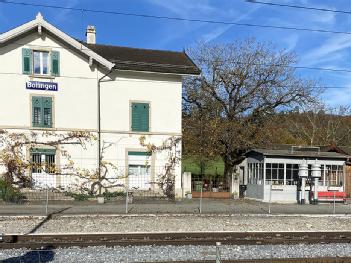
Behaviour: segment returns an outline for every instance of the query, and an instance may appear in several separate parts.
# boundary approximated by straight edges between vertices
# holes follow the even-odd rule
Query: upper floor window
[[[133,102],[131,105],[131,129],[132,131],[141,132],[148,132],[150,131],[149,120],[150,116],[150,112],[149,111],[150,107],[149,103],[139,103]]]
[[[52,105],[52,98],[50,97],[41,97],[33,96],[32,99],[32,127],[48,128],[52,128],[53,126],[53,122],[52,118],[53,114]]]
[[[47,51],[35,50],[23,48],[22,51],[22,66],[23,74],[33,75],[52,76],[60,76],[60,53],[57,51]]]
[[[34,74],[37,75],[48,75],[50,71],[49,70],[49,52],[43,51],[33,51],[33,56],[34,70]]]

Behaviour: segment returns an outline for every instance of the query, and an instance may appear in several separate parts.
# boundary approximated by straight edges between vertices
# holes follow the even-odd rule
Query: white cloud
[[[334,107],[334,106],[345,105],[350,105],[351,95],[351,89],[351,85],[345,85],[345,87],[350,87],[350,88],[344,88],[336,89],[338,88],[332,89],[328,89],[323,96],[322,96],[327,105]]]
[[[175,0],[170,1],[158,0],[149,0],[150,4],[156,5],[165,9],[175,14],[180,15],[186,16],[196,14],[212,13],[216,11],[217,10],[215,7],[211,6],[208,0],[193,1]]]
[[[58,24],[66,20],[66,16],[71,12],[73,11],[67,9],[65,10],[61,10],[59,11],[55,10],[53,18],[54,23],[57,24]],[[63,6],[66,8],[71,8],[75,6],[79,3],[79,0],[69,0],[66,5]]]
[[[307,54],[303,56],[303,59],[306,64],[317,64],[323,62],[336,60],[336,59],[340,58],[341,53],[345,51],[350,48],[351,48],[351,36],[345,35],[341,35],[343,36],[336,36],[331,37],[326,41],[319,47],[314,49],[305,53]]]
[[[230,29],[233,25],[223,25],[219,26],[215,26],[217,27],[213,30],[204,34],[202,37],[203,41],[208,42],[214,40],[222,35]],[[238,17],[234,20],[231,20],[231,22],[238,22],[246,19],[250,17],[250,15],[260,8],[259,6],[255,6],[252,8],[247,12]],[[234,10],[233,9],[229,17],[236,17],[238,12],[233,13]]]
[[[295,48],[299,40],[299,38],[298,34],[292,34],[288,36],[281,39],[283,43],[284,45],[285,43],[285,48],[287,52],[293,51]]]

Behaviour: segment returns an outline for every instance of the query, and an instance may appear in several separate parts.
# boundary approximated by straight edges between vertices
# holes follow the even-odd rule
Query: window
[[[138,152],[130,151],[132,152],[128,152],[128,186],[131,190],[132,188],[137,189],[150,189],[151,187],[150,181],[151,175],[151,165],[150,167],[151,159],[151,153],[147,152]]]
[[[55,154],[56,150],[54,149],[49,149],[33,148],[30,150],[31,156],[31,167],[32,173],[43,173],[43,172],[51,174],[55,173],[55,161],[56,157]]]
[[[297,164],[286,164],[286,185],[297,185],[299,181],[299,165]]]
[[[252,184],[262,184],[263,174],[263,164],[261,163],[250,163],[248,164],[249,170],[248,169],[249,174],[248,176],[249,178],[249,183]]]
[[[266,163],[266,182],[272,182],[272,184],[277,185],[283,185],[284,183],[284,164],[280,163]]]
[[[59,76],[60,72],[60,54],[58,51],[54,51],[48,52],[50,51],[33,50],[24,48],[22,51],[22,62],[23,74],[32,75],[30,74],[48,76],[50,75],[53,76]]]
[[[47,128],[51,128],[53,127],[52,112],[52,98],[50,97],[41,97],[33,96],[32,99],[32,126],[35,127]]]
[[[343,185],[343,166],[341,165],[326,165],[326,169],[325,173],[327,186],[336,186],[338,187]]]
[[[34,72],[35,75],[48,75],[49,73],[49,52],[38,51],[34,51],[33,54]]]
[[[149,103],[132,103],[131,106],[131,129],[132,131],[143,132],[149,132],[149,107],[150,109]]]

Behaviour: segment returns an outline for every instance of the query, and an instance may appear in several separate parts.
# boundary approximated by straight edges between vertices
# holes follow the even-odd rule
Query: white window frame
[[[51,52],[48,50],[33,49],[33,55],[32,53],[33,59],[33,75],[44,76],[50,76],[51,74]],[[35,70],[35,54],[36,52],[39,53],[39,59],[40,73],[36,73]],[[43,73],[44,67],[43,53],[47,53],[48,54],[47,65],[47,73],[45,74]]]

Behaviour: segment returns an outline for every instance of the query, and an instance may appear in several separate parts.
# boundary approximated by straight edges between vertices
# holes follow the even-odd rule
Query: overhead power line
[[[285,4],[269,2],[260,1],[252,0],[247,0],[245,1],[251,3],[255,4],[268,5],[270,6],[285,7],[299,9],[309,10],[316,11],[327,12],[338,13],[347,14],[351,14],[351,11],[341,10],[337,10],[325,8],[320,8],[308,6],[294,5],[289,4]]]
[[[225,21],[214,20],[200,19],[190,19],[181,17],[161,16],[151,15],[139,13],[129,13],[125,12],[113,11],[102,10],[82,8],[66,7],[55,5],[38,4],[32,3],[18,2],[7,0],[0,0],[0,4],[9,4],[27,6],[39,7],[57,9],[74,11],[81,12],[86,12],[95,13],[116,15],[123,16],[138,17],[152,19],[172,20],[177,21],[196,22],[203,23],[216,24],[229,25],[249,27],[266,28],[285,30],[303,31],[312,32],[323,33],[338,34],[351,35],[351,32],[347,31],[338,31],[330,30],[315,28],[293,27],[285,26],[273,25],[269,25],[250,23],[244,23]]]
[[[351,73],[351,69],[341,68],[335,68],[319,67],[315,67],[300,65],[285,65],[279,64],[259,63],[251,63],[254,65],[261,66],[265,66],[269,67],[274,66],[278,67],[293,68],[299,70],[306,70],[323,71],[334,72],[347,73]],[[15,42],[11,44],[13,45],[20,46],[34,46],[36,47],[38,45],[32,45],[27,43]],[[245,63],[239,61],[233,60],[224,60],[222,61],[217,61],[220,62],[225,62],[241,64],[245,65]],[[48,48],[65,49],[65,47],[49,45],[45,45],[44,48]],[[168,66],[164,64],[152,63],[153,66],[158,66],[163,67],[161,66],[167,67],[165,68],[170,67],[168,64]],[[207,62],[211,62],[211,60],[206,60],[206,63]],[[81,46],[83,47],[87,49],[88,48],[83,45]],[[135,64],[135,62],[131,61],[128,62],[130,62]],[[118,64],[120,62],[116,61],[114,61]],[[147,63],[143,63],[143,65],[147,65]],[[179,66],[177,65],[170,65],[173,66]],[[205,61],[205,60],[201,59],[201,61]],[[124,61],[126,63],[129,61]]]
[[[268,64],[258,63],[253,63],[253,65],[262,66],[268,66],[266,67],[274,66],[281,67],[292,68],[300,70],[306,70],[325,71],[334,72],[347,73],[351,73],[351,69],[339,68],[335,68],[317,67],[313,67],[301,65],[290,65],[272,64],[266,63]],[[26,46],[34,46],[36,47],[38,45],[33,45],[25,43],[17,42],[15,42],[11,44],[13,45],[22,46],[28,45]],[[65,47],[48,45],[45,45],[44,48],[50,48],[65,49]],[[225,60],[217,62],[228,62],[241,64],[245,64],[245,63],[233,60]],[[151,64],[154,66],[158,66],[162,67],[163,66],[167,67],[167,65],[155,63]],[[83,44],[82,47],[86,48]],[[114,61],[117,63],[118,65],[118,61]],[[208,62],[211,60],[206,60]],[[174,65],[172,66],[176,66],[178,65]],[[203,61],[205,61],[204,60],[200,60]],[[133,61],[128,61],[131,62]]]

